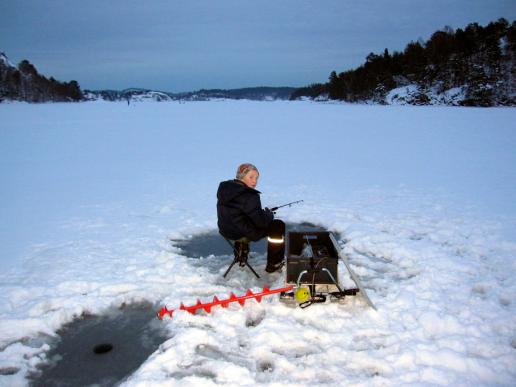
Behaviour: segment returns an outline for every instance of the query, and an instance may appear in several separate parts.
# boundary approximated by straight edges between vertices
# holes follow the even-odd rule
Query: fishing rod
[[[286,204],[271,208],[270,210],[273,212],[279,209],[279,208],[288,207],[286,206],[290,207],[295,204],[303,202],[303,200],[297,200],[299,201],[294,201]]]

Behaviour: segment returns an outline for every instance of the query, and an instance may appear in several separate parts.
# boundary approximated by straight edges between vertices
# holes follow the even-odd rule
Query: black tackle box
[[[328,272],[329,271],[335,280],[338,281],[338,253],[330,237],[330,233],[326,231],[317,231],[297,232],[288,232],[286,251],[286,283],[297,283],[300,273],[307,271],[301,278],[300,284],[335,284]]]

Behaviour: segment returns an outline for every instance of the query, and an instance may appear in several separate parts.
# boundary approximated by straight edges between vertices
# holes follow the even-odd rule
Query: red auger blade
[[[275,289],[271,289],[266,285],[264,285],[262,292],[254,294],[249,288],[244,296],[237,296],[231,291],[229,298],[224,300],[219,300],[215,295],[212,300],[214,301],[203,304],[199,298],[194,306],[185,306],[181,302],[180,305],[179,310],[184,310],[195,315],[196,310],[203,309],[208,313],[210,313],[213,306],[219,305],[225,308],[232,302],[238,302],[242,307],[248,299],[255,299],[259,302],[261,302],[262,297],[278,293],[290,291],[295,287],[291,285],[281,288]],[[162,319],[166,316],[172,317],[174,309],[168,309],[166,306],[161,308],[157,314],[158,319]]]
[[[174,310],[169,310],[165,307],[163,307],[158,311],[157,316],[159,319],[163,319],[165,317],[163,316],[169,315],[167,316],[172,317]]]

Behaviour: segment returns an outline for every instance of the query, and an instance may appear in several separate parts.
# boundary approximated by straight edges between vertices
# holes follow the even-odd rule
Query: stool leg
[[[260,277],[252,267],[251,267],[247,261],[245,261],[245,265],[250,269],[257,278],[261,278]]]
[[[228,268],[223,276],[225,278],[235,264],[236,262],[237,264],[237,260],[235,258],[234,260]]]
[[[232,268],[237,263],[242,267],[247,266],[253,273],[257,278],[261,278],[260,277],[248,262],[249,247],[249,243],[237,241],[232,245],[234,254],[234,260],[228,268],[223,276],[225,278]]]

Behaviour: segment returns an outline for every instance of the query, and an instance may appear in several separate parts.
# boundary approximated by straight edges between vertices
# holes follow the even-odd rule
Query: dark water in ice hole
[[[59,338],[56,343],[52,343],[48,356],[50,363],[43,366],[38,374],[31,375],[30,380],[32,386],[110,386],[118,384],[133,373],[159,346],[167,337],[163,324],[155,316],[158,306],[147,303],[141,304],[129,305],[119,309],[113,309],[102,315],[89,315],[76,320],[64,326],[58,333]],[[231,255],[232,249],[216,230],[212,232],[193,236],[186,240],[174,240],[174,245],[180,247],[184,255],[192,258]],[[309,223],[287,223],[287,231],[321,231],[322,227]],[[251,244],[251,251],[261,255],[266,254],[267,247],[265,239]]]
[[[58,332],[59,338],[58,342],[50,345],[54,347],[48,354],[51,363],[43,366],[40,372],[30,377],[32,386],[86,386],[90,385],[107,386],[112,386],[122,381],[137,369],[166,339],[166,333],[163,323],[157,319],[155,314],[158,307],[149,303],[128,305],[119,309],[115,308],[102,315],[92,315],[83,317],[66,325]]]
[[[174,240],[172,241],[175,246],[181,248],[182,252],[182,255],[193,258],[207,257],[211,255],[217,256],[232,255],[232,248],[222,236],[215,230],[212,232],[196,235],[184,240]],[[322,227],[308,222],[303,222],[301,223],[286,223],[286,229],[287,233],[290,231],[321,231],[326,230]],[[266,254],[267,250],[267,245],[266,238],[265,238],[257,242],[251,242],[250,247],[250,252],[258,254]],[[337,233],[334,233],[337,238],[339,237]]]

